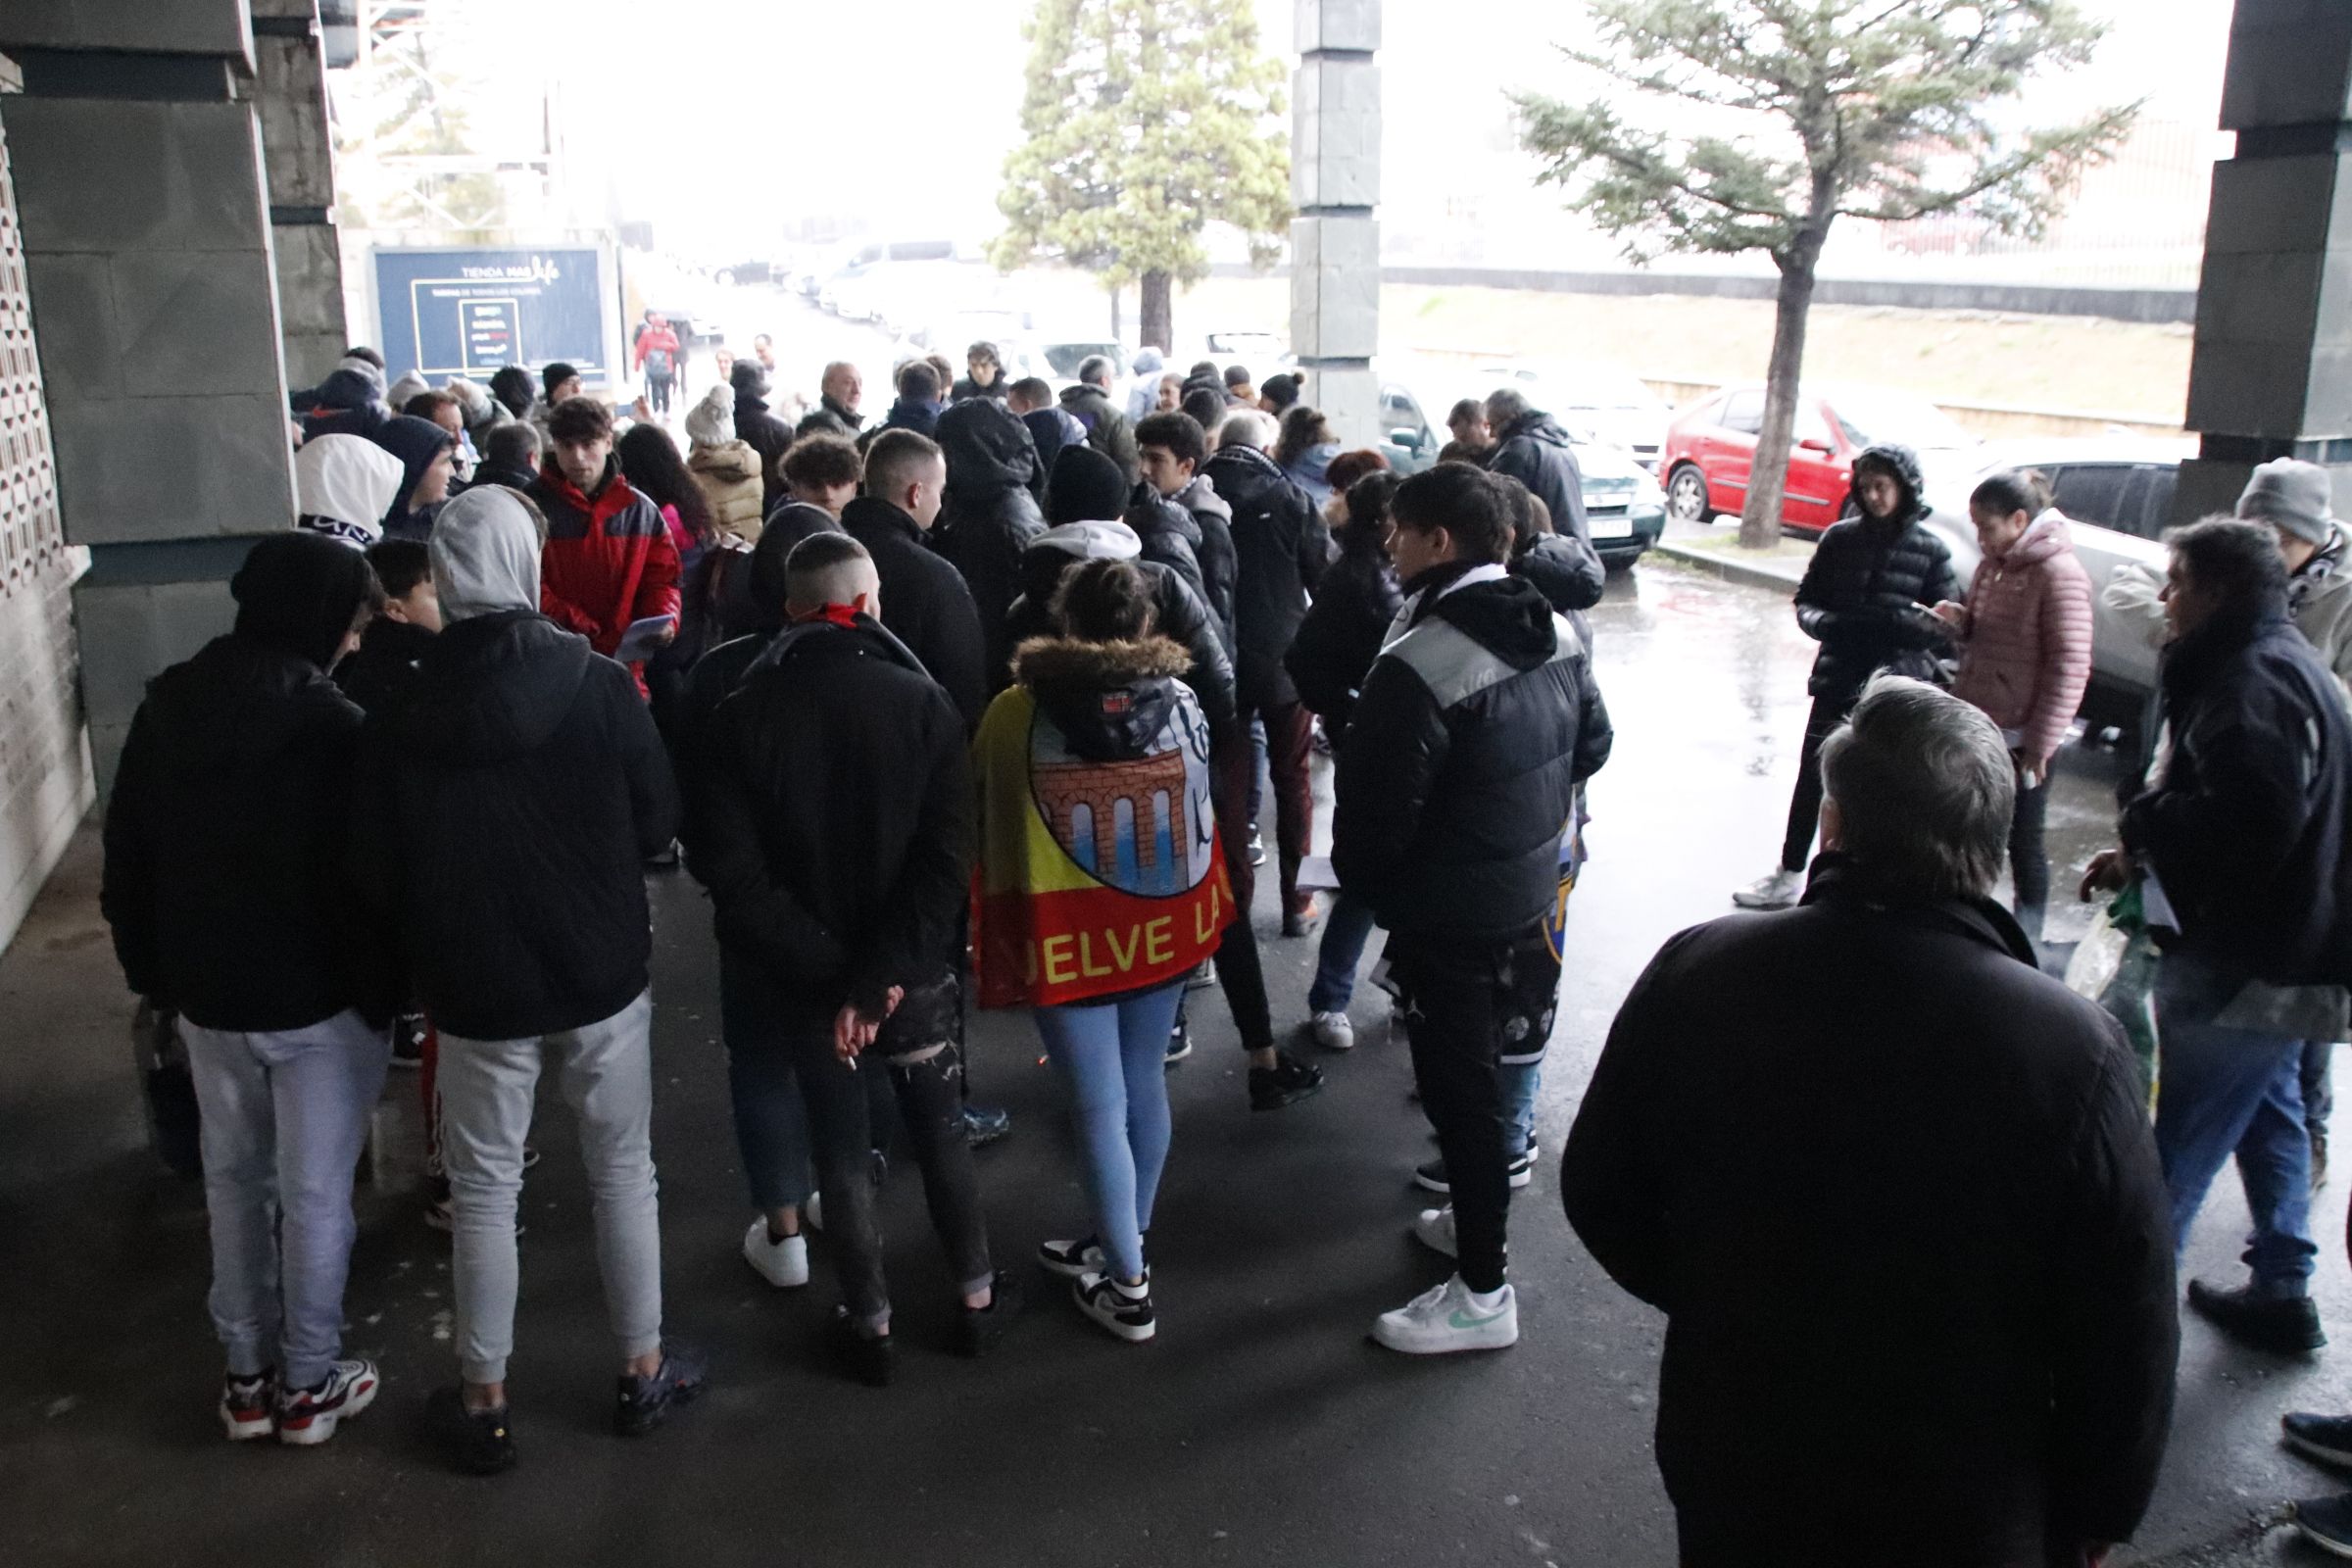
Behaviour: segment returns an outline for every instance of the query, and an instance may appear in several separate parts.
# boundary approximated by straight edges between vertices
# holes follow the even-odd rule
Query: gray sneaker
[[[1735,891],[1731,898],[1737,906],[1748,909],[1784,909],[1797,905],[1804,888],[1804,873],[1782,868],[1744,888]]]

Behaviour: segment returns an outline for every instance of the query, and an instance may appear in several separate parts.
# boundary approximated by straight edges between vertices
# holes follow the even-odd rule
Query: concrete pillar
[[[2236,0],[2220,122],[2238,136],[2235,156],[2216,166],[2198,302],[2186,425],[2201,434],[2200,457],[2184,465],[2174,512],[2177,522],[2231,508],[2254,465],[2289,455],[2328,466],[2336,473],[2339,514],[2352,501],[2352,7],[2329,0]]]
[[[1301,60],[1294,80],[1293,191],[1298,213],[1292,227],[1292,342],[1300,367],[1308,375],[1306,399],[1327,416],[1344,446],[1367,445],[1378,438],[1378,382],[1370,363],[1377,349],[1380,300],[1380,248],[1376,210],[1380,192],[1381,84],[1375,58],[1380,43],[1381,0],[1296,0],[1296,41]]]
[[[335,194],[332,144],[325,91],[326,62],[316,0],[252,0],[256,71],[253,97],[260,120],[286,374],[292,387],[314,386],[333,368],[348,342],[338,232],[334,222]]]
[[[91,550],[91,568],[75,590],[84,702],[103,786],[146,678],[230,622],[226,582],[255,537],[289,527],[293,514],[292,466],[270,214],[253,90],[254,46],[244,0],[174,0],[169,5],[92,5],[79,0],[17,0],[0,7],[0,46],[22,66],[24,92],[0,107],[14,161],[31,306],[56,455],[59,500],[67,539]]]

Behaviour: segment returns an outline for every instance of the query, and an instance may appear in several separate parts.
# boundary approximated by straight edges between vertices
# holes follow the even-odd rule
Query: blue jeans
[[[1084,1179],[1096,1215],[1095,1231],[1112,1272],[1122,1280],[1140,1279],[1144,1270],[1143,1236],[1149,1227],[1172,1134],[1164,1059],[1168,1035],[1184,987],[1180,982],[1110,1004],[1039,1007],[1034,1014],[1048,1054],[1069,1092]]]
[[[231,1373],[250,1377],[276,1363],[288,1387],[314,1388],[327,1376],[341,1349],[343,1299],[356,1226],[351,1200],[355,1174],[390,1059],[389,1033],[368,1028],[356,1011],[347,1010],[304,1029],[270,1033],[219,1031],[178,1020],[200,1109],[200,1131],[214,1273],[208,1304]]]
[[[721,950],[719,982],[722,1038],[728,1054],[728,1081],[738,1147],[754,1204],[762,1212],[805,1205],[813,1190],[811,1139],[800,1084],[779,1004],[767,986],[741,972],[743,965]]]
[[[1332,904],[1318,950],[1317,969],[1308,994],[1308,1009],[1313,1013],[1345,1011],[1351,1000],[1356,972],[1376,923],[1369,904],[1341,892]]]
[[[2171,1199],[2176,1248],[2182,1248],[2212,1180],[2235,1152],[2253,1221],[2253,1233],[2244,1255],[2256,1289],[2267,1296],[2305,1296],[2317,1250],[2309,1232],[2309,1144],[2300,1090],[2303,1042],[2216,1025],[2174,1022],[2162,1025],[2160,1081],[2155,1135]]]
[[[1543,1060],[1528,1062],[1501,1062],[1497,1069],[1505,1119],[1515,1138],[1512,1148],[1518,1152],[1535,1148],[1535,1106],[1542,1080]]]

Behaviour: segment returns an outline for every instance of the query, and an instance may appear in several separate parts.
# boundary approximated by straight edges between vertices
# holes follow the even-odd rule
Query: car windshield
[[[1120,346],[1112,342],[1053,342],[1042,345],[1041,353],[1055,375],[1074,378],[1077,374],[1079,366],[1089,357],[1101,355],[1117,362],[1120,355]]]
[[[1883,443],[1899,443],[1918,449],[1965,447],[1979,445],[1979,438],[1969,433],[1940,409],[1923,399],[1907,393],[1875,389],[1841,389],[1829,395],[1832,410],[1851,442],[1860,448]]]

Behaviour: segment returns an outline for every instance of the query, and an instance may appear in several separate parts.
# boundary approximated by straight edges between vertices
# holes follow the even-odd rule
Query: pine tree
[[[1252,0],[1040,0],[1023,32],[1031,45],[1021,122],[1025,140],[1008,156],[999,205],[1008,223],[995,250],[998,266],[1010,270],[1043,253],[1094,273],[1110,290],[1141,281],[1141,340],[1164,350],[1172,346],[1172,287],[1206,276],[1205,224],[1222,221],[1247,233],[1256,265],[1271,264],[1292,214],[1282,69],[1260,50]]]

